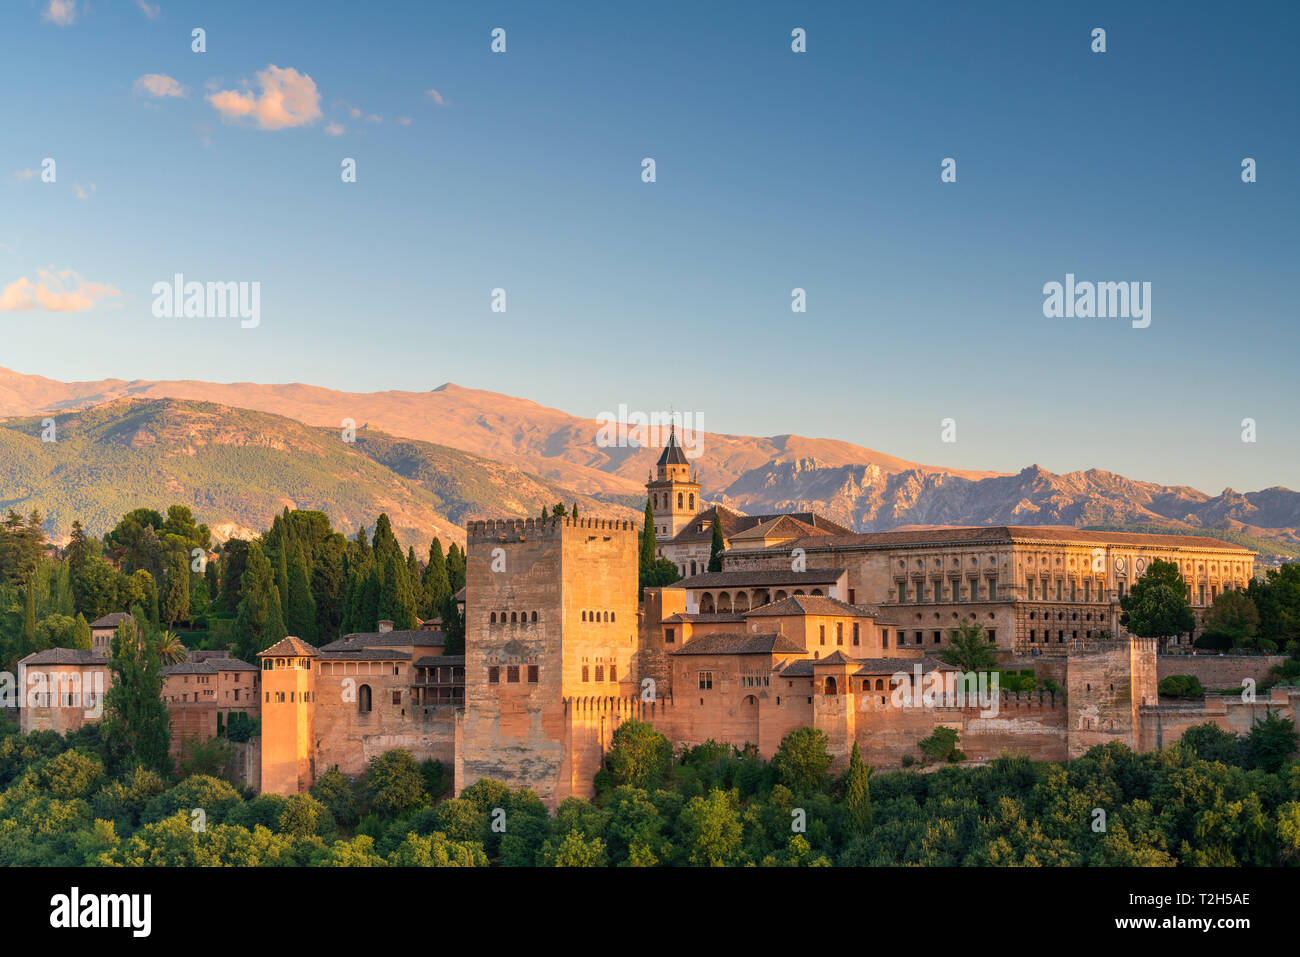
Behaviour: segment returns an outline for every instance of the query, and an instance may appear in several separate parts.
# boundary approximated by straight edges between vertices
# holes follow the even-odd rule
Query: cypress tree
[[[84,616],[79,613],[76,617],[76,622],[74,632],[73,647],[80,650],[91,651],[93,644],[93,637],[92,632]]]
[[[35,650],[36,626],[36,598],[35,573],[29,571],[24,588],[24,614],[23,645],[18,655],[19,660]]]
[[[448,550],[447,567],[450,591],[453,595],[465,586],[466,564],[465,552],[453,541]]]
[[[294,541],[291,546],[287,569],[289,598],[285,613],[285,624],[287,632],[311,644],[317,643],[316,624],[316,608],[308,577],[306,556],[300,543]]]
[[[104,737],[121,744],[128,753],[146,767],[166,774],[171,772],[169,712],[162,696],[163,678],[159,639],[138,616],[120,624],[112,641],[109,667],[114,677],[104,699]]]
[[[289,599],[288,577],[287,570],[286,548],[281,547],[275,557],[274,574],[274,581],[279,594],[282,611],[288,607]]]
[[[653,511],[651,502],[648,498],[645,506],[644,527],[641,540],[639,563],[642,573],[646,572],[656,563],[657,540],[654,523]]]
[[[167,622],[170,627],[180,620],[188,620],[190,613],[190,572],[185,552],[178,551],[174,556],[168,572],[161,608],[162,620]]]
[[[712,540],[710,550],[710,558],[707,570],[711,572],[718,572],[722,571],[721,555],[725,548],[725,544],[722,533],[720,520],[721,516],[719,511],[715,508],[714,513]]]
[[[429,559],[425,569],[422,582],[422,593],[421,616],[426,619],[441,614],[445,598],[451,592],[446,561],[439,538],[434,538],[430,546]]]
[[[242,587],[243,595],[233,629],[235,646],[239,657],[246,661],[253,661],[257,653],[284,638],[287,634],[279,594],[269,562],[258,543],[250,543],[247,566]]]
[[[873,814],[871,804],[869,779],[871,770],[862,761],[858,744],[854,741],[845,782],[844,811],[845,829],[853,835],[864,835],[871,829]]]

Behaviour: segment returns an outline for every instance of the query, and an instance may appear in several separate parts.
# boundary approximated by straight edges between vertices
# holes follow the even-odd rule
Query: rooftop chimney
[[[391,620],[379,620],[378,625],[379,633],[387,633],[393,631],[394,622]]]

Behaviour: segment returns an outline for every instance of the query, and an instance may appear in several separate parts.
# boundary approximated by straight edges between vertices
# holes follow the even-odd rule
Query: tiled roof
[[[317,649],[298,638],[294,636],[288,636],[260,653],[257,657],[318,657]]]
[[[90,628],[103,628],[116,627],[123,621],[131,618],[131,614],[124,612],[114,612],[100,618],[90,624]]]
[[[164,675],[177,674],[216,674],[221,672],[242,671],[251,671],[255,672],[259,670],[256,666],[238,659],[226,658],[205,657],[164,666],[162,670]]]
[[[440,630],[397,630],[385,632],[357,633],[346,635],[340,639],[321,646],[321,651],[344,651],[371,648],[413,646],[434,647],[445,647],[446,633]]]
[[[457,602],[464,602],[466,599],[466,587],[462,587],[461,589],[457,591],[454,597]]]
[[[453,666],[463,666],[465,663],[465,655],[453,655],[451,656],[425,656],[413,662],[414,667],[433,667],[450,665]]]
[[[863,618],[874,618],[875,614],[865,608],[849,604],[828,596],[794,595],[783,599],[757,607],[746,613],[746,618],[753,617],[805,615],[839,616]]]
[[[318,656],[321,660],[338,661],[349,661],[410,660],[412,656],[408,653],[389,648],[330,649],[323,647],[320,651]]]
[[[89,650],[62,648],[51,648],[30,654],[19,661],[19,664],[32,665],[74,664],[87,665],[99,664],[106,665],[107,659],[96,652]]]
[[[744,621],[743,613],[676,613],[662,620],[663,622],[672,623],[739,623]]]
[[[712,522],[719,521],[725,540],[738,533],[775,520],[785,515],[821,530],[825,530],[835,535],[851,533],[849,529],[812,512],[780,513],[757,515],[744,515],[725,506],[717,505],[697,515],[670,541],[676,545],[712,541]],[[707,520],[709,524],[702,531],[699,527],[700,522]]]
[[[936,670],[955,670],[954,667],[929,657],[919,658],[850,658],[837,651],[825,659],[820,660],[808,658],[792,661],[779,671],[779,676],[787,678],[800,677],[813,677],[815,666],[822,664],[847,664],[856,669],[852,672],[856,675],[891,675],[898,672],[911,673],[915,665],[920,664],[924,674]]]
[[[693,589],[768,586],[818,585],[835,583],[846,573],[844,568],[814,568],[799,572],[781,568],[771,569],[752,569],[716,572],[706,572],[682,579],[665,587],[670,588]]]
[[[838,534],[827,536],[811,536],[780,544],[782,550],[798,547],[816,550],[843,548],[881,548],[954,544],[995,544],[1044,542],[1061,543],[1126,545],[1154,548],[1203,548],[1239,552],[1244,557],[1254,552],[1241,546],[1206,536],[1142,533],[1091,531],[1065,526],[1001,526],[975,527],[941,526],[935,528],[880,532]]]
[[[689,465],[688,461],[682,448],[678,443],[675,434],[675,425],[670,428],[670,435],[657,464],[661,466],[666,465]]]
[[[775,633],[761,634],[724,633],[696,637],[674,652],[675,655],[724,655],[806,653],[806,649],[787,636]]]
[[[830,535],[834,533],[827,529],[800,520],[790,515],[781,515],[774,519],[763,522],[748,529],[736,533],[732,538],[733,542],[753,540],[761,540],[772,534],[777,533],[793,538]]]

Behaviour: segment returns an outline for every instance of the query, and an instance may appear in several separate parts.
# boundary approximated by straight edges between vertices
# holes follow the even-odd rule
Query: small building
[[[106,658],[111,655],[111,640],[117,629],[122,622],[131,619],[130,613],[122,612],[113,612],[98,619],[90,624],[92,639],[92,650]]]
[[[104,696],[111,685],[111,675],[107,659],[93,651],[63,648],[51,648],[28,655],[18,662],[18,688],[21,695],[19,717],[21,731],[25,734],[40,730],[50,730],[65,734],[103,717]]]

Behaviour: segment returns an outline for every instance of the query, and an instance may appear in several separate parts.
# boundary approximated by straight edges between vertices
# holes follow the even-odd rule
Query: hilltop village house
[[[1049,527],[957,527],[858,534],[810,513],[750,517],[703,505],[694,476],[672,438],[647,486],[663,554],[687,573],[683,581],[638,593],[638,529],[627,521],[564,517],[469,522],[467,530],[466,643],[464,656],[447,656],[441,630],[394,631],[391,624],[315,648],[291,636],[259,654],[256,666],[201,655],[168,670],[166,690],[176,736],[216,734],[236,711],[261,718],[261,733],[246,749],[245,780],[265,791],[287,794],[307,789],[330,766],[356,776],[373,757],[395,747],[452,766],[457,791],[485,777],[532,788],[551,806],[571,795],[588,796],[615,728],[630,717],[649,722],[679,746],[717,740],[771,756],[789,731],[808,725],[824,731],[837,763],[857,744],[872,765],[895,766],[939,725],[958,729],[961,749],[974,761],[1011,751],[1042,760],[1066,760],[1114,739],[1140,751],[1162,746],[1205,721],[1241,734],[1269,710],[1299,717],[1300,690],[1280,688],[1253,701],[1215,695],[1195,705],[1160,702],[1157,679],[1192,668],[1212,688],[1266,675],[1269,658],[1158,656],[1154,640],[1133,638],[1120,625],[1119,600],[1156,558],[1178,563],[1199,614],[1224,590],[1244,587],[1253,574],[1253,552],[1204,537],[1095,532]],[[978,695],[939,659],[950,629],[963,619],[979,623],[1004,666],[1028,667],[1061,693]],[[21,667],[57,673],[107,673],[103,658],[92,651],[29,655]],[[69,729],[81,720],[56,696],[22,712],[23,727]],[[706,573],[713,522],[723,523],[722,572]]]

